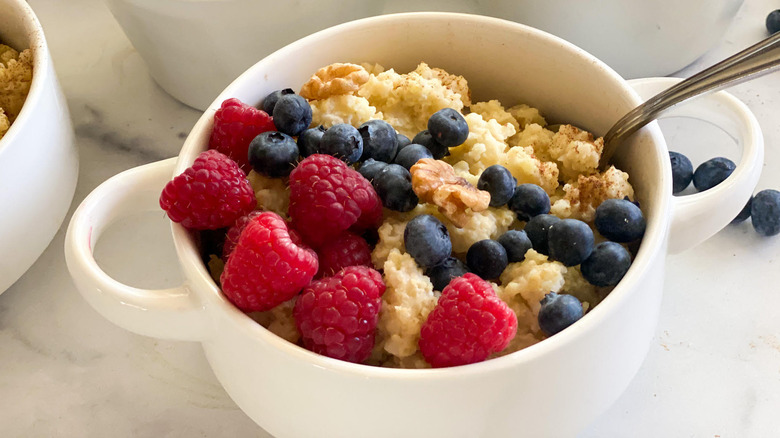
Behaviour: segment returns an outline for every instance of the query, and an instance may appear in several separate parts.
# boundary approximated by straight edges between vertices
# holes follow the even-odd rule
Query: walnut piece
[[[337,95],[351,94],[357,91],[360,87],[368,81],[369,75],[365,68],[359,65],[346,63],[334,63],[319,69],[303,86],[300,91],[299,95],[309,100],[315,100],[324,99],[330,96]]]
[[[490,196],[488,192],[479,190],[463,178],[456,175],[452,166],[440,160],[426,158],[418,161],[411,169],[413,191],[422,201],[436,205],[441,213],[460,229],[467,223],[470,212],[477,212],[486,210],[489,206]]]

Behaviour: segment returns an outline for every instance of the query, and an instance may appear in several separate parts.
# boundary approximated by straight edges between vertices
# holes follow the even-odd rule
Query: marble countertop
[[[0,298],[0,436],[5,437],[270,437],[237,408],[213,376],[198,343],[160,341],[135,335],[106,322],[79,296],[66,269],[62,247],[65,224],[39,261]],[[780,323],[779,271],[780,237],[765,240],[754,233],[749,222],[727,228],[692,250],[668,258],[664,301],[656,336],[641,370],[621,398],[579,437],[764,437],[780,435]],[[143,62],[100,0],[29,0],[43,25],[74,122],[81,161],[80,177],[72,209],[103,180],[125,169],[175,155],[200,113],[173,100],[152,81]],[[157,214],[142,214],[112,226],[98,245],[96,256],[105,270],[118,279],[136,286],[155,288],[175,286],[181,280],[166,219]],[[765,167],[758,188],[780,188],[780,90],[777,73],[730,90],[750,107],[760,122],[766,141]],[[775,0],[747,0],[720,44],[678,75],[687,76],[765,36],[764,17],[779,6]],[[669,120],[661,124],[672,148],[688,153],[696,164],[721,153],[738,159],[739,151],[722,135],[688,121]]]

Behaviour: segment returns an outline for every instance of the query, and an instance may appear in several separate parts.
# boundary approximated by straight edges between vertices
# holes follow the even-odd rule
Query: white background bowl
[[[33,52],[33,78],[29,94],[18,117],[0,142],[0,244],[0,248],[5,256],[0,259],[0,294],[12,284],[31,266],[53,238],[65,216],[74,194],[78,172],[78,159],[69,112],[54,71],[42,29],[32,10],[24,0],[0,0],[0,41],[19,50],[30,48]]]
[[[573,326],[550,339],[516,353],[478,364],[441,370],[394,370],[351,364],[316,355],[276,337],[232,306],[221,294],[206,271],[189,232],[174,223],[173,235],[187,284],[162,291],[141,290],[118,283],[98,268],[91,251],[104,228],[116,219],[141,210],[155,209],[161,188],[173,175],[182,172],[207,145],[214,111],[225,97],[236,97],[255,105],[272,90],[289,86],[298,88],[317,67],[338,61],[375,61],[407,71],[422,60],[468,78],[476,100],[497,97],[509,105],[522,101],[538,107],[553,121],[568,121],[600,133],[642,100],[625,81],[595,58],[558,38],[511,22],[464,15],[418,14],[381,17],[342,25],[305,38],[265,58],[237,79],[211,106],[191,132],[177,161],[167,160],[127,171],[99,186],[75,212],[66,237],[66,258],[73,278],[84,297],[109,320],[138,333],[165,338],[200,341],[216,375],[238,406],[276,437],[363,437],[369,429],[372,436],[487,437],[516,435],[519,424],[527,436],[572,436],[612,403],[623,390],[642,362],[657,322],[663,276],[663,263],[670,237],[676,251],[694,245],[727,224],[742,207],[755,186],[763,155],[762,140],[756,121],[741,103],[724,92],[712,97],[707,107],[717,108],[703,117],[726,122],[745,149],[737,169],[725,182],[710,191],[678,200],[672,198],[666,143],[654,123],[638,133],[617,157],[620,167],[629,171],[639,199],[649,219],[647,233],[630,271],[608,298]],[[644,85],[664,88],[670,80],[659,80]]]

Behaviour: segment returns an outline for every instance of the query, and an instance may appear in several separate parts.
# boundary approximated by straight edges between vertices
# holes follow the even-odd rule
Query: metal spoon
[[[656,119],[661,113],[674,105],[704,93],[711,92],[755,78],[774,71],[780,64],[780,32],[684,80],[651,98],[628,113],[614,124],[604,137],[605,146],[600,161],[600,169],[606,169],[616,149],[632,134],[648,123]]]

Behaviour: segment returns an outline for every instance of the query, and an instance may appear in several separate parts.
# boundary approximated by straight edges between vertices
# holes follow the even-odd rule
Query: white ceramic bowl
[[[24,0],[0,0],[0,40],[18,50],[30,48],[33,53],[33,79],[29,93],[20,114],[0,142],[0,237],[0,248],[5,255],[0,261],[0,294],[20,277],[39,257],[56,233],[64,219],[74,194],[78,172],[78,157],[74,142],[74,135],[66,102],[55,74],[42,29],[32,10]]]
[[[642,100],[633,87],[596,58],[555,36],[512,22],[470,15],[434,13],[381,16],[341,25],[304,38],[266,57],[243,74],[216,99],[191,131],[178,158],[131,169],[108,180],[87,197],[74,214],[66,238],[66,259],[76,285],[95,309],[114,323],[143,335],[201,342],[214,373],[236,403],[255,421],[276,437],[503,437],[508,436],[571,437],[604,411],[626,387],[644,358],[656,326],[662,290],[664,259],[670,247],[677,252],[700,242],[727,224],[740,210],[756,185],[763,157],[763,142],[756,120],[742,103],[726,93],[718,93],[679,110],[678,114],[721,123],[744,146],[743,155],[735,172],[724,182],[707,192],[678,199],[672,197],[667,147],[655,122],[637,133],[615,158],[620,168],[628,171],[648,220],[647,232],[630,270],[610,296],[572,326],[553,337],[521,351],[481,363],[447,369],[401,370],[357,365],[324,357],[282,340],[251,320],[223,297],[204,267],[193,236],[178,224],[172,224],[173,237],[186,281],[180,288],[152,291],[133,288],[109,278],[97,265],[91,252],[102,231],[114,220],[142,210],[158,210],[157,201],[163,185],[186,168],[206,148],[215,110],[224,98],[235,97],[256,104],[273,89],[299,86],[319,67],[338,61],[375,61],[407,72],[421,60],[468,78],[475,100],[498,98],[505,103],[526,102],[541,109],[551,121],[568,121],[599,133]],[[633,84],[646,95],[669,86],[675,79],[650,79]]]

